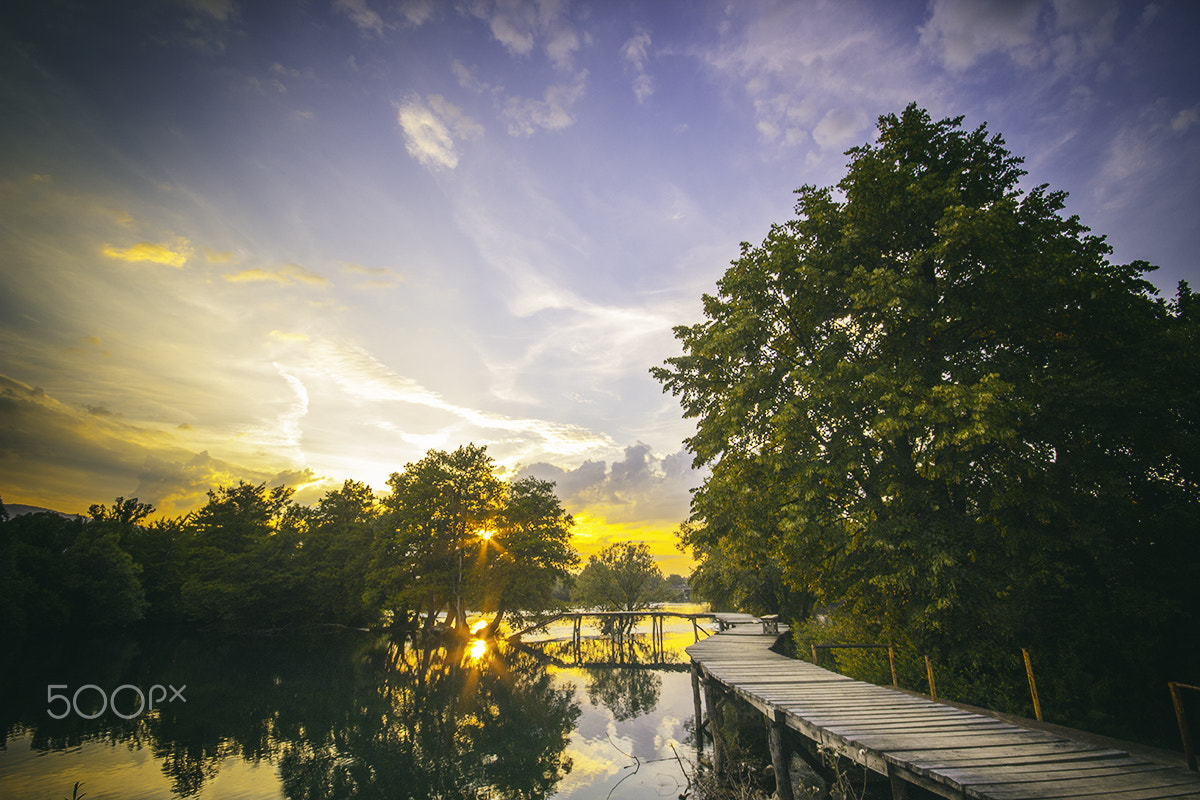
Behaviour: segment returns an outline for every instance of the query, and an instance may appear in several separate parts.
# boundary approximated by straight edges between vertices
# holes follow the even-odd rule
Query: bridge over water
[[[1107,798],[1111,800],[1154,800],[1160,798],[1200,798],[1200,774],[1115,747],[1090,742],[1082,732],[1026,727],[900,690],[862,682],[770,651],[779,636],[765,633],[755,619],[737,625],[685,648],[691,660],[697,729],[701,728],[701,684],[710,726],[720,727],[724,697],[734,694],[766,716],[775,775],[789,775],[789,739],[798,735],[887,779],[894,798],[907,798],[913,785],[943,797],[988,800],[1030,800],[1034,798]],[[726,758],[719,736],[714,736],[713,767],[720,774]],[[776,787],[779,800],[793,800],[791,783],[785,779]]]

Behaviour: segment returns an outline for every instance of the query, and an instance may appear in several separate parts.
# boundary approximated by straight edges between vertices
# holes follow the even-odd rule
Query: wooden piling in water
[[[768,741],[776,785],[775,796],[780,800],[794,800],[793,790],[790,773],[790,752],[788,748],[786,736],[786,713],[778,709],[775,714],[768,718]]]
[[[719,684],[713,680],[707,678],[704,682],[704,693],[708,714],[707,724],[713,738],[713,748],[712,765],[714,773],[722,778],[726,773],[726,748],[721,736],[722,713],[720,705],[722,691]]]

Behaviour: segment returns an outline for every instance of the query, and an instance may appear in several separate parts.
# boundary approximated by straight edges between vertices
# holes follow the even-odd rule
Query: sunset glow
[[[690,491],[704,481],[684,443],[695,429],[647,371],[680,352],[671,328],[700,320],[702,301],[745,241],[758,241],[791,216],[796,186],[833,184],[845,171],[845,149],[872,139],[876,117],[917,101],[937,118],[964,114],[969,128],[985,122],[1026,159],[1029,187],[1045,182],[1072,192],[1068,208],[1113,245],[1115,262],[1145,259],[1162,267],[1151,278],[1168,294],[1180,279],[1196,281],[1200,231],[1200,104],[1194,45],[1200,12],[1189,3],[747,2],[535,3],[323,2],[145,1],[112,4],[15,3],[3,22],[0,198],[0,498],[75,513],[119,496],[140,498],[170,517],[197,509],[209,489],[241,480],[294,487],[305,505],[351,478],[386,493],[388,476],[432,450],[482,444],[511,479],[530,475],[554,481],[584,558],[614,541],[647,541],[666,573],[688,573],[692,560],[676,549],[674,531],[689,515]]]

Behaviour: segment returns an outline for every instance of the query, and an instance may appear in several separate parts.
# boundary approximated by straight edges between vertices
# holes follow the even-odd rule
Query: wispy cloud
[[[404,282],[404,276],[391,268],[385,267],[367,267],[359,264],[344,262],[342,266],[346,272],[360,278],[355,287],[363,289],[380,289],[395,288]]]
[[[326,277],[313,272],[298,264],[288,262],[273,271],[261,268],[251,268],[235,273],[228,273],[222,276],[227,281],[233,283],[261,283],[265,282],[286,285],[300,284],[321,287],[329,286],[330,282]]]
[[[550,85],[545,91],[541,99],[510,97],[505,101],[503,115],[508,121],[508,132],[514,136],[531,136],[539,130],[556,131],[569,127],[575,123],[573,108],[585,94],[588,72],[584,70],[576,74],[572,83]]]
[[[580,46],[580,36],[566,15],[567,3],[556,0],[470,0],[459,5],[464,12],[486,23],[494,39],[504,46],[512,56],[528,57],[533,51],[538,40],[542,39],[546,55],[555,66],[563,71],[571,69],[573,56]]]
[[[398,7],[406,23],[414,27],[418,27],[427,23],[435,17],[437,9],[433,0],[403,0]]]
[[[222,22],[228,21],[234,10],[234,4],[233,0],[187,0],[187,5],[196,10],[204,13],[213,18]]]
[[[1005,56],[1020,67],[1052,66],[1060,72],[1098,58],[1113,42],[1119,8],[1116,0],[1014,0],[934,0],[930,5],[929,17],[920,30],[920,43],[933,53],[952,71],[965,71],[992,54]]]
[[[847,6],[836,14],[812,14],[805,5],[774,5],[769,12],[742,15],[732,10],[720,41],[697,51],[706,65],[733,93],[743,95],[753,107],[755,126],[763,143],[785,149],[815,142],[818,147],[835,146],[838,153],[846,136],[866,136],[875,114],[900,107],[912,99],[912,85],[918,82],[917,56],[908,35],[892,30],[864,8]],[[818,142],[815,129],[836,108],[839,115],[826,121]],[[850,120],[865,120],[854,132],[845,127]],[[831,127],[837,127],[837,136],[831,136]]]
[[[424,99],[414,93],[399,106],[397,120],[404,136],[407,151],[423,165],[436,169],[457,167],[459,160],[455,138],[471,140],[480,137],[484,131],[484,127],[464,113],[460,108],[440,95],[433,94]]]
[[[635,96],[640,104],[644,102],[654,93],[654,85],[653,80],[647,71],[648,52],[651,42],[651,37],[648,31],[639,28],[622,46],[620,52],[621,60],[634,75],[632,87]]]
[[[221,264],[230,263],[235,260],[236,256],[232,250],[218,251],[208,247],[201,248],[205,258],[208,263]]]
[[[365,34],[369,34],[379,37],[383,35],[384,24],[381,15],[369,7],[367,0],[335,0],[334,8],[344,14]]]
[[[405,411],[394,404],[422,407],[444,413],[456,421],[468,440],[486,438],[487,433],[505,435],[510,449],[561,455],[576,455],[614,446],[608,435],[589,430],[581,426],[542,419],[515,417],[470,407],[447,400],[443,395],[393,371],[361,347],[325,339],[313,339],[297,357],[297,362],[280,367],[297,376],[315,370],[355,401],[375,404],[377,419],[405,419]],[[430,433],[413,427],[408,433]]]
[[[130,262],[146,262],[179,268],[185,265],[193,253],[190,242],[180,236],[173,245],[143,241],[129,247],[123,248],[112,245],[105,245],[102,251],[104,255],[110,258]]]

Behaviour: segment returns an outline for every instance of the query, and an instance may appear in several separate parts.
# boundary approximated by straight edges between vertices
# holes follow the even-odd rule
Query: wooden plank
[[[955,767],[988,766],[1000,762],[1012,766],[1039,765],[1044,768],[1053,766],[1092,762],[1102,763],[1107,760],[1130,757],[1123,751],[1097,749],[1089,744],[1069,741],[1045,744],[1034,743],[1015,746],[1001,746],[943,749],[924,751],[898,751],[887,754],[888,759],[904,764],[916,771],[936,770],[942,772]]]
[[[943,770],[939,773],[951,781],[967,788],[973,787],[986,794],[990,786],[997,785],[1010,787],[1022,783],[1039,783],[1052,780],[1059,781],[1069,780],[1075,782],[1122,776],[1131,776],[1171,769],[1167,766],[1146,762],[1137,762],[1108,766],[1089,766],[1072,769],[1054,769],[1032,765],[1014,768],[1004,765],[966,769]]]
[[[959,734],[996,733],[1010,733],[1014,727],[997,721],[897,721],[885,719],[874,722],[859,720],[838,723],[819,720],[810,720],[815,724],[846,737],[861,735],[892,734],[942,734],[948,736]]]
[[[1109,797],[1112,792],[1123,791],[1144,791],[1155,797],[1171,796],[1171,792],[1183,787],[1187,790],[1196,790],[1196,779],[1183,770],[1169,768],[1166,775],[1158,772],[1118,775],[1102,778],[1052,779],[1015,784],[990,784],[978,787],[968,787],[968,793],[980,798],[988,798],[992,800],[1018,800],[1022,798],[1062,798],[1094,796]]]

